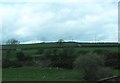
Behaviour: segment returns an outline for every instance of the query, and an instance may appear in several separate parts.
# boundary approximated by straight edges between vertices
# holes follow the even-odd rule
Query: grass
[[[82,81],[84,80],[83,77],[82,73],[78,71],[74,70],[64,69],[60,70],[62,69],[51,68],[53,69],[46,68],[34,67],[23,67],[19,68],[7,68],[2,70],[3,75],[3,79],[1,80],[6,81]],[[25,55],[29,56],[33,56],[36,55],[37,50],[39,50],[36,48],[45,47],[58,46],[58,44],[54,43],[42,43],[44,44],[39,44],[17,45],[16,48],[19,48],[24,49],[24,50],[21,51],[23,51]],[[77,52],[78,51],[92,51],[100,49],[101,50],[108,50],[113,52],[118,51],[118,47],[78,47],[80,48],[75,48]],[[12,59],[16,59],[16,51],[14,51],[10,54],[10,58]],[[115,75],[119,73],[120,76],[120,69],[118,73],[118,70],[116,70],[114,71]],[[65,44],[69,46],[71,45],[75,45],[74,43],[70,44],[72,43],[67,43]],[[25,49],[26,48],[33,48],[35,49],[30,49],[26,50]],[[7,48],[7,46],[3,46],[3,48]],[[60,49],[62,48],[58,48],[56,49]],[[50,47],[49,49],[51,49]]]
[[[50,69],[48,68],[32,67],[24,67],[20,68],[7,68],[2,70],[3,72],[3,81],[84,81],[84,79],[82,77],[82,73],[80,73],[80,72],[76,70],[62,69],[58,69],[54,68]]]
[[[75,48],[76,52],[83,51],[93,52],[95,50],[107,50],[113,52],[117,52],[118,51],[118,47],[81,47],[79,48]],[[25,50],[25,49],[21,51],[25,54],[25,55],[34,57],[34,55],[39,55],[37,54],[36,54],[38,50],[39,49],[33,47],[37,45],[32,45],[28,46],[30,45],[24,45],[26,46],[22,45],[24,49],[25,46],[26,48],[30,47],[35,49],[31,49]],[[12,60],[16,59],[16,51],[12,51],[12,53],[10,53],[10,57]],[[59,49],[63,49],[61,48],[55,48],[59,50]],[[47,48],[50,49],[54,49],[52,48]],[[18,47],[16,48],[20,48],[22,47]],[[4,49],[3,51],[5,51]],[[20,46],[20,45],[19,44],[19,46]],[[4,54],[3,55],[4,57]]]
[[[40,43],[38,44],[23,44],[15,45],[15,48],[18,49],[22,49],[23,53],[28,56],[33,56],[33,58],[35,54],[36,56],[36,52],[38,51],[38,48],[45,47],[50,47],[50,48],[47,49],[53,49],[51,47],[58,47],[60,46],[60,43]],[[99,49],[104,50],[108,50],[114,52],[118,51],[118,47],[78,47],[80,48],[76,48],[75,47],[76,51],[90,51],[88,52],[93,51]],[[66,42],[62,43],[62,46],[77,46],[77,43],[75,42]],[[16,52],[12,52],[10,55],[11,58],[14,59],[15,59],[16,55]],[[89,45],[87,46],[91,45],[89,46],[95,45],[97,44],[91,43],[93,44],[90,43],[86,44],[88,43],[83,43],[80,45]],[[3,49],[7,49],[10,48],[9,46],[5,45],[2,46]],[[103,44],[105,43],[101,44],[99,45],[105,45]],[[60,48],[55,48],[58,49],[62,49]],[[3,51],[5,50],[1,50]],[[107,46],[107,43],[106,44]]]
[[[86,83],[90,83],[89,82],[84,80],[83,77],[83,76],[82,72],[81,72],[77,70],[64,69],[50,68],[52,69],[48,68],[34,67],[23,67],[19,68],[8,68],[2,69],[2,76],[3,74],[2,79],[4,81],[82,81]],[[115,70],[113,71],[114,75],[120,75],[120,70]]]
[[[118,50],[118,48],[116,47],[84,47],[80,48],[75,48],[76,52],[83,51],[93,52],[95,50],[106,50],[114,52],[117,52]],[[29,50],[23,50],[23,52],[25,55],[34,57],[34,55],[39,55],[37,54],[36,54],[38,50],[39,49],[31,49]],[[11,55],[13,56],[11,58],[13,57],[14,58],[15,53]],[[59,50],[63,48],[55,48]]]
[[[120,70],[116,69],[118,70],[114,70],[113,73],[118,76],[120,76]]]

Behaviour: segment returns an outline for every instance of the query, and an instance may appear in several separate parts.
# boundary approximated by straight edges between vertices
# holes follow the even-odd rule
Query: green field
[[[83,79],[83,75],[82,72],[81,72],[77,70],[62,69],[52,68],[51,69],[49,68],[33,67],[24,67],[20,68],[11,68],[3,69],[2,72],[2,76],[3,74],[2,79],[4,81],[84,81],[86,83],[90,83],[88,82],[87,81]],[[120,76],[120,70],[115,70],[113,71],[114,75],[118,75],[119,74]]]
[[[73,69],[65,69],[49,68],[50,67],[43,68],[39,66],[35,67],[36,66],[32,67],[33,66],[29,67],[25,66],[24,67],[14,68],[13,67],[7,68],[3,68],[2,73],[3,75],[2,80],[5,81],[85,81],[87,83],[88,83],[88,82],[83,79],[83,73],[77,70]],[[59,43],[43,43],[41,44],[30,44],[24,45],[22,44],[14,46],[16,50],[17,49],[21,49],[21,51],[27,56],[31,56],[33,57],[40,54],[37,54],[37,53],[39,49],[39,48],[43,48],[44,50],[49,49],[49,50],[54,49],[60,50],[61,49],[65,49],[63,48],[57,48],[61,46],[60,45]],[[72,49],[75,49],[75,52],[84,51],[92,52],[96,50],[102,50],[106,51],[107,50],[111,52],[118,52],[118,47],[113,46],[109,47],[91,47],[87,46],[89,47],[76,47],[78,48],[72,47]],[[11,60],[15,60],[16,59],[16,55],[17,51],[15,50],[13,50],[10,54],[9,56]],[[61,47],[62,46],[76,46],[76,43],[62,43]],[[9,46],[5,45],[3,45],[3,53],[7,51],[4,49],[9,49]],[[116,75],[120,74],[120,72],[117,71],[119,70],[115,70],[112,72]],[[4,56],[4,55],[5,54],[1,55]],[[53,47],[55,48],[50,48]]]
[[[96,43],[90,44],[91,43],[87,44],[83,44],[85,43],[79,44],[83,46],[83,47],[78,47],[77,48],[73,46],[77,46],[78,44],[79,43],[71,42],[66,42],[61,44],[56,42],[57,43],[46,43],[32,44],[22,44],[16,45],[15,44],[14,49],[18,49],[22,50],[23,53],[28,56],[33,56],[34,58],[34,54],[35,56],[39,48],[41,48],[45,50],[48,49],[59,49],[57,50],[62,49],[64,48],[59,48],[57,47],[66,46],[70,46],[76,50],[77,52],[82,51],[86,51],[93,52],[95,50],[105,50],[106,51],[107,50],[113,52],[118,52],[118,47],[117,46],[115,47],[116,46],[111,47],[113,46],[109,47],[99,47],[101,45],[104,45],[104,44],[95,44]],[[9,55],[13,60],[16,55],[16,51],[14,51]],[[10,47],[6,45],[3,45],[2,47],[3,51],[2,49],[3,52],[7,50],[3,50],[5,49],[9,49]],[[93,45],[94,46],[95,45],[99,45],[98,47],[91,47]],[[88,45],[87,46],[89,47],[84,47],[84,46]],[[109,44],[105,44],[106,45],[110,45]]]
[[[84,81],[82,77],[82,73],[76,70],[61,69],[53,68],[52,69],[48,68],[32,67],[23,67],[21,68],[11,68],[3,69],[3,81]]]

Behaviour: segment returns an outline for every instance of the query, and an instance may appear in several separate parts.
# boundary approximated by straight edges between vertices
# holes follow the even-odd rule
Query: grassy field
[[[81,72],[77,70],[76,70],[72,69],[74,70],[65,69],[49,68],[33,67],[23,67],[19,68],[7,68],[2,70],[2,80],[5,81],[84,81],[85,83],[89,83],[89,82],[83,79],[83,75],[82,72]],[[113,71],[114,75],[120,75],[120,70],[115,70]]]
[[[37,49],[44,47],[43,49],[45,50],[48,49],[59,49],[57,50],[62,49],[64,48],[58,48],[56,47],[65,46],[76,46],[79,44],[74,42],[73,43],[69,42],[66,43],[61,43],[63,44],[55,43],[47,43],[33,44],[21,44],[14,46],[16,50],[17,49],[21,49],[24,54],[28,56],[33,56],[33,58],[35,54],[36,56],[37,51],[39,50]],[[78,48],[74,47],[73,47],[77,52],[82,51],[86,51],[93,52],[95,50],[107,50],[113,52],[114,52],[118,51],[118,47],[117,46],[115,47],[116,46],[110,47],[98,47],[100,46],[96,47],[89,47],[89,45],[91,46],[96,44],[87,44],[82,43],[81,45],[86,46],[84,45],[88,45],[88,47],[76,47]],[[13,52],[9,55],[11,58],[11,59],[15,59],[16,55],[16,51],[11,51]],[[7,51],[3,49],[7,49],[10,47],[6,45],[4,45],[2,46],[3,50],[2,49],[3,53],[5,51]],[[104,45],[102,44],[97,44],[100,45]],[[50,48],[53,47],[55,48]],[[4,57],[4,54],[3,55]]]
[[[32,44],[20,44],[15,46],[15,49],[21,49],[22,51],[25,55],[35,57],[37,54],[39,48],[41,48],[45,50],[48,49],[58,49],[56,50],[64,49],[62,48],[56,48],[61,46],[59,45],[64,46],[77,46],[78,44],[79,43],[74,42],[70,42],[62,43],[62,44],[55,42],[57,43],[46,43]],[[118,51],[118,47],[90,47],[88,46],[97,45],[104,45],[104,43],[102,44],[98,44],[92,43],[94,44],[87,43],[89,44],[83,43],[79,44],[84,46],[86,45],[89,47],[80,47],[82,46],[75,48],[77,47],[73,47],[75,50],[74,54],[75,52],[86,51],[93,52],[95,50],[105,50],[106,52],[106,50],[114,52]],[[16,59],[16,55],[17,51],[12,51],[9,56],[11,60],[15,60]],[[2,46],[3,49],[3,51],[7,51],[5,50],[4,49],[6,49],[11,48],[9,46],[5,45]],[[51,47],[55,47],[55,48],[51,48]],[[5,54],[1,55],[4,56],[4,55]],[[43,47],[45,48],[42,48]]]
[[[93,52],[95,50],[105,50],[106,51],[107,50],[111,52],[118,52],[118,47],[84,47],[80,48],[75,48],[76,52],[83,51]],[[37,54],[38,49],[30,49],[28,50],[22,50],[22,51],[26,56],[30,56],[34,57],[39,54]],[[11,60],[15,60],[16,59],[16,55],[17,51],[12,51],[9,56]],[[62,48],[55,48],[59,50],[62,49],[64,48]],[[4,55],[5,54],[1,55],[4,56]],[[5,51],[4,49],[3,52]],[[44,50],[46,50],[45,48]]]
[[[11,68],[3,69],[3,81],[84,81],[82,77],[82,73],[76,70],[61,69],[53,68],[52,69],[48,68],[32,67],[23,67],[21,68]]]
[[[85,81],[87,83],[89,83],[83,79],[83,75],[82,72],[78,71],[73,69],[74,70],[66,69],[49,68],[33,67],[22,67],[20,68],[6,68],[2,70],[3,75],[2,80],[5,81]],[[56,43],[43,43],[41,44],[35,44],[19,45],[15,46],[15,49],[21,49],[22,51],[25,55],[35,57],[33,56],[37,55],[38,48],[46,47],[50,47],[48,48],[44,48],[44,50],[49,49],[57,49],[59,50],[64,48],[57,48],[57,46],[60,46],[60,44]],[[118,52],[118,48],[117,46],[115,47],[80,47],[74,48],[77,52],[82,51],[86,51],[93,52],[95,50],[105,50],[105,51],[107,50],[111,52]],[[9,56],[10,56],[10,59],[16,59],[16,55],[17,51],[12,51]],[[63,46],[76,46],[76,43],[64,43]],[[119,74],[120,76],[120,74],[119,70],[116,70],[112,72],[116,75]],[[3,45],[3,49],[8,49],[9,48],[5,45]],[[55,47],[56,48],[49,48],[51,47]],[[5,50],[3,50],[4,53]],[[5,54],[1,55],[4,56],[4,55]],[[31,49],[28,49],[29,48]]]

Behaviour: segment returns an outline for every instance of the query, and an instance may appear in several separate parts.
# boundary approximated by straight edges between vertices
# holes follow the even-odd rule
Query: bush
[[[77,54],[81,55],[89,53],[89,51],[87,50],[81,50],[77,52],[79,53]]]
[[[84,79],[92,81],[96,80],[96,73],[100,67],[104,66],[104,58],[95,54],[90,53],[85,55],[80,55],[74,62],[74,67],[78,69],[79,69],[84,72]]]
[[[38,54],[43,54],[44,53],[44,49],[43,48],[39,48],[37,52],[35,53]]]
[[[25,56],[23,52],[18,52],[16,53],[17,57],[18,62],[19,61],[23,61]]]
[[[23,52],[17,52],[17,61],[14,62],[17,62],[13,65],[16,67],[25,66],[30,66],[34,65],[33,60],[33,58],[29,56],[25,56]]]
[[[68,68],[72,68],[73,66],[73,62],[76,56],[74,55],[74,51],[76,51],[72,48],[67,48],[63,49],[60,49],[56,51],[55,50],[55,54],[54,52],[51,58],[52,64],[52,66],[57,67]]]
[[[16,67],[22,67],[23,65],[23,63],[19,61],[15,60],[16,61],[12,61],[12,67],[18,68]]]
[[[107,50],[97,49],[92,52],[95,53],[99,55],[106,55],[110,52]]]
[[[2,68],[8,68],[12,66],[12,61],[11,61],[7,59],[3,59],[2,62]]]
[[[62,49],[48,49],[44,50],[44,52],[45,53],[41,54],[40,58],[40,62],[43,61],[44,61],[45,64],[45,61],[48,62],[48,59],[51,64],[49,64],[49,66],[54,67],[70,68],[73,68],[73,61],[74,61],[76,57],[74,53],[75,51],[75,49],[71,48],[66,48]]]
[[[98,80],[109,77],[113,76],[113,70],[110,68],[106,67],[103,67],[99,68],[99,69],[96,74],[96,79]]]
[[[118,52],[111,52],[104,57],[106,57],[105,61],[105,65],[116,69],[120,69],[120,61],[119,63],[120,59],[119,54]]]
[[[45,59],[51,58],[52,54],[53,54],[52,49],[45,49],[42,57],[40,58]]]

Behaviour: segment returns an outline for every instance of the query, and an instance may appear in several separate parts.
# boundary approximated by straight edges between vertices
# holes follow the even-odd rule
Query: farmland
[[[39,48],[48,49],[54,49],[55,47],[55,49],[70,48],[74,48],[78,51],[88,51],[93,52],[95,50],[101,50],[101,49],[106,51],[107,50],[115,52],[119,51],[118,50],[118,43],[82,43],[72,42],[68,42],[60,43],[57,42],[53,43],[46,43],[32,44],[21,44],[14,46],[14,49],[12,50],[20,49],[21,50],[27,55],[33,56],[37,54],[36,53]],[[2,46],[2,51],[4,51],[10,48],[8,47],[10,46],[5,45]],[[15,56],[15,52],[14,52],[11,54],[13,58]]]
[[[9,80],[10,81],[22,81],[20,80],[24,81],[28,80],[26,81],[49,81],[47,80],[52,81],[58,81],[56,80],[61,81],[79,81],[83,80],[82,81],[85,79],[82,79],[82,74],[81,76],[79,71],[79,74],[78,71],[73,70],[63,69],[51,68],[53,69],[48,68],[32,67],[24,67],[22,68],[15,68],[3,69],[3,81]]]
[[[115,55],[118,53],[118,48],[119,48],[117,43],[88,43],[64,42],[60,43],[56,42],[57,43],[48,43],[30,44],[22,44],[14,45],[14,48],[12,48],[8,45],[3,45],[2,49],[3,53],[3,57],[5,56],[7,51],[10,49],[12,51],[9,53],[9,57],[10,61],[14,61],[12,63],[13,66],[11,66],[8,68],[3,68],[3,81],[86,81],[86,82],[88,81],[83,78],[84,77],[83,72],[75,69],[73,68],[72,64],[76,57],[80,56],[78,55],[83,55],[90,52],[91,53],[96,52],[100,53],[100,55],[106,55],[104,54],[110,55],[110,54]],[[25,66],[19,67],[18,68],[18,64],[13,64],[15,63],[19,63],[18,59],[17,54],[19,51],[23,51],[22,52],[25,56],[29,56],[33,58],[33,64],[29,63],[31,65],[28,65],[22,64]],[[49,60],[49,58],[54,62],[48,62],[52,64],[53,65],[49,65],[45,66],[46,65],[46,61],[43,65],[35,64],[34,61]],[[113,71],[114,75],[117,75],[119,70],[120,69],[114,69]],[[112,67],[114,62],[115,65],[116,59],[110,59],[112,62],[113,60]],[[32,59],[29,59],[31,60],[25,59],[29,61],[26,63],[30,62],[32,62]],[[108,62],[110,60],[108,60],[107,63],[112,64]],[[27,62],[26,61],[22,61],[25,63]],[[66,55],[66,58],[63,57]],[[50,57],[52,56],[53,58]],[[41,51],[42,49],[42,53]],[[103,54],[101,54],[102,52]],[[59,59],[60,57],[60,61]],[[40,63],[42,63],[41,61]],[[61,55],[63,56],[60,56]],[[70,66],[67,66],[68,65]]]

